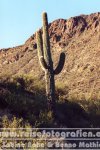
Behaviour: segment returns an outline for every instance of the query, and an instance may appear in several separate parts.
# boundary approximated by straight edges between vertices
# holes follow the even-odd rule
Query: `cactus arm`
[[[45,71],[45,69],[48,69],[48,67],[45,60],[43,56],[43,45],[42,38],[41,31],[38,31],[36,34],[37,43],[38,55],[40,64],[42,69]]]
[[[43,56],[43,44],[41,31],[38,31],[36,34],[37,44],[38,56],[38,57]]]
[[[55,76],[56,75],[58,74],[62,71],[65,61],[65,53],[62,52],[60,55],[60,57],[58,65],[54,71]]]
[[[47,68],[48,69],[49,68],[46,62],[45,61],[44,57],[42,56],[40,56],[39,59],[41,67],[45,72]]]

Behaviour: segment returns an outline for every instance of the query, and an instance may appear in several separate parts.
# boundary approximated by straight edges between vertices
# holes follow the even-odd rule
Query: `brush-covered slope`
[[[66,61],[62,73],[55,77],[57,82],[58,83],[62,85],[68,91],[68,95],[67,95],[70,99],[74,98],[81,99],[87,99],[91,98],[96,99],[100,99],[100,13],[93,13],[95,14],[87,15],[82,15],[74,17],[71,18],[67,20],[65,19],[60,19],[56,20],[49,24],[49,31],[51,46],[52,53],[55,67],[58,61],[60,52],[63,51],[66,53]],[[35,77],[39,79],[44,79],[44,73],[41,69],[38,61],[37,52],[36,38],[36,34],[33,34],[25,43],[24,45],[15,47],[13,48],[4,49],[0,50],[0,79],[5,78],[10,76],[25,74],[31,74],[35,79]]]

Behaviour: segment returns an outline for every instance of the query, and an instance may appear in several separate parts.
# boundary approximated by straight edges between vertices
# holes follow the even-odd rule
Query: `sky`
[[[48,14],[48,18],[49,22],[51,22],[55,20],[60,18],[67,19],[71,17],[80,15],[81,14],[89,14],[97,12],[100,12],[100,0],[0,0],[0,49],[3,48],[7,48],[16,46],[24,44],[25,41],[39,29],[42,25],[42,21],[41,16],[43,12],[47,12]]]

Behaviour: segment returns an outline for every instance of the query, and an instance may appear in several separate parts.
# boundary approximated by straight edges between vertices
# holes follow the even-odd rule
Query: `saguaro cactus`
[[[56,75],[60,73],[64,65],[65,59],[65,53],[61,53],[60,56],[59,62],[57,67],[54,71],[53,67],[53,63],[50,50],[49,31],[48,33],[48,22],[47,13],[44,12],[42,17],[43,19],[43,41],[42,38],[42,34],[40,29],[36,34],[37,40],[38,57],[39,57],[40,64],[45,73],[46,88],[46,92],[48,107],[48,109],[54,111],[55,109],[55,101],[56,103],[55,96],[55,84],[54,75]]]

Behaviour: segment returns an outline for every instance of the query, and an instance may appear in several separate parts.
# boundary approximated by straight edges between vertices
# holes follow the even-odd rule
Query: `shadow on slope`
[[[18,81],[16,82],[1,82],[0,85],[0,108],[1,110],[5,109],[9,110],[12,115],[13,117],[13,115],[20,118],[21,117],[25,120],[29,122],[32,126],[37,127],[63,127],[74,128],[96,127],[100,127],[100,115],[95,113],[92,113],[91,111],[87,113],[83,107],[76,102],[71,102],[67,100],[63,101],[59,100],[57,96],[57,100],[58,99],[56,106],[56,119],[52,118],[51,114],[52,113],[47,111],[47,107],[45,93],[43,89],[37,89],[35,88],[31,90],[33,91],[28,91],[26,87],[25,89],[25,81],[20,78],[16,80]],[[2,118],[3,114],[0,114]],[[92,108],[94,106],[91,106],[91,110]]]

